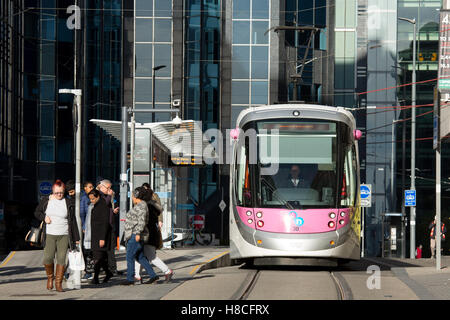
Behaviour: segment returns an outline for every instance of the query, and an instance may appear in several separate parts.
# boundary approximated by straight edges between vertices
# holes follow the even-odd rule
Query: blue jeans
[[[126,252],[127,268],[127,280],[134,283],[135,269],[135,260],[139,262],[143,266],[150,278],[156,277],[156,274],[153,269],[148,260],[145,256],[143,252],[143,246],[141,242],[136,242],[135,238],[136,234],[132,234],[131,238],[128,240]]]

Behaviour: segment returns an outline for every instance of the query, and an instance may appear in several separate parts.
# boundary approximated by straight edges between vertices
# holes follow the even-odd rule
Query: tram
[[[343,262],[360,259],[360,242],[361,232],[360,213],[358,141],[361,136],[352,114],[343,108],[318,105],[294,104],[282,104],[247,108],[239,114],[235,128],[230,133],[232,144],[232,158],[230,168],[230,257],[237,260],[263,264],[268,261],[282,263],[313,264],[318,261],[333,266]]]

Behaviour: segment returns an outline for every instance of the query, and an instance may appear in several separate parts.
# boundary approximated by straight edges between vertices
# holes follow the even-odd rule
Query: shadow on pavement
[[[25,266],[16,266],[12,267],[4,267],[0,268],[0,280],[1,278],[2,277],[13,276],[15,275],[31,273],[35,272],[40,271],[44,272],[44,267],[39,267],[29,268]]]

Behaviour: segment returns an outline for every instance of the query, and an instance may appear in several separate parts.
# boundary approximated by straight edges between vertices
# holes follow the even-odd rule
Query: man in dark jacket
[[[109,220],[111,228],[110,236],[111,236],[109,249],[107,252],[108,258],[108,262],[109,270],[113,273],[123,274],[117,270],[117,265],[115,257],[115,245],[116,238],[115,217],[119,212],[119,207],[113,208],[114,195],[114,191],[111,189],[112,185],[111,181],[104,179],[99,182],[96,189],[99,191],[102,198],[105,202],[109,210]]]
[[[88,195],[91,202],[94,206],[91,212],[91,218],[90,222],[91,228],[91,247],[93,254],[93,258],[95,262],[94,271],[94,277],[92,281],[93,284],[99,284],[98,276],[99,278],[100,268],[103,268],[106,273],[106,275],[103,281],[105,283],[112,277],[113,273],[109,270],[107,260],[107,252],[109,251],[111,235],[110,237],[111,229],[109,219],[109,210],[107,205],[101,197],[100,192],[96,190],[92,190]]]
[[[85,221],[88,213],[88,209],[90,204],[90,200],[88,196],[88,195],[94,188],[93,182],[87,181],[83,184],[83,189],[81,193],[80,202],[80,216],[82,225],[83,233],[83,239],[84,237],[84,233],[86,229]],[[90,249],[86,250],[87,249],[83,248],[83,254],[85,258],[86,266],[85,272],[86,271],[82,281],[86,281],[92,279],[92,273],[88,272],[88,265],[87,261],[92,258],[92,253]]]

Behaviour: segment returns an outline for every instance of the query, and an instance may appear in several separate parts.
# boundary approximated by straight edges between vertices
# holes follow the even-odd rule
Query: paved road
[[[114,277],[110,283],[98,285],[83,284],[82,289],[59,293],[45,290],[46,278],[42,264],[42,251],[13,252],[0,264],[0,300],[44,299],[49,300],[217,300],[381,300],[434,300],[441,299],[450,300],[450,257],[443,257],[443,270],[435,271],[433,259],[409,260],[368,258],[336,268],[289,266],[263,266],[253,267],[243,264],[229,266],[227,256],[228,248],[212,247],[194,247],[194,248],[159,251],[159,255],[176,273],[172,283],[159,283],[152,285],[140,285],[125,287],[118,285],[120,281],[124,280],[126,276]],[[126,270],[125,253],[118,253],[119,270]]]
[[[158,250],[158,255],[176,273],[171,283],[163,283],[164,276],[158,269],[154,268],[159,274],[161,279],[155,284],[150,285],[120,286],[119,283],[125,279],[125,275],[113,277],[109,283],[100,285],[82,284],[82,290],[71,290],[61,293],[46,290],[46,275],[42,263],[42,250],[13,252],[0,264],[0,300],[42,299],[49,300],[108,300],[112,299],[127,300],[159,300],[182,283],[192,280],[194,275],[203,268],[206,262],[227,252],[227,248],[213,247],[194,247],[186,249],[166,250]],[[126,270],[125,253],[118,253],[117,257],[119,270]],[[101,274],[100,282],[103,276]],[[65,288],[65,282],[62,287]]]
[[[179,286],[162,298],[164,300],[181,300],[187,297],[194,300],[356,300],[416,300],[420,298],[386,266],[379,266],[379,289],[376,285],[376,282],[370,281],[372,289],[368,287],[367,283],[373,272],[367,273],[367,267],[375,265],[370,261],[363,260],[338,268],[308,267],[248,267],[244,265],[206,270],[194,277],[194,279]]]

